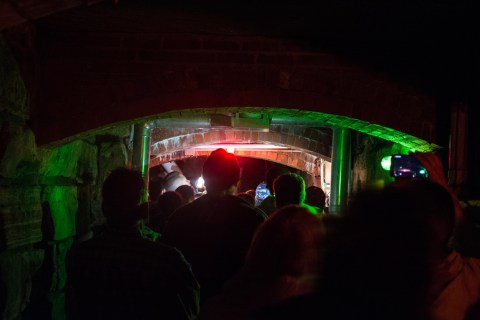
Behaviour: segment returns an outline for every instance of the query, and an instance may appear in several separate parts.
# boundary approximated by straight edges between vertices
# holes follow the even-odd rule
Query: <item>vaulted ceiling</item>
[[[62,41],[62,32],[89,34],[116,32],[150,33],[152,26],[178,34],[187,33],[194,30],[207,35],[224,34],[253,34],[261,36],[289,39],[312,51],[327,52],[361,67],[382,72],[394,82],[403,84],[427,94],[438,102],[436,107],[443,108],[440,115],[446,130],[444,142],[448,141],[450,108],[454,100],[478,105],[480,54],[478,47],[480,27],[473,1],[459,0],[282,0],[275,1],[245,0],[77,0],[0,0],[0,32],[6,34],[26,25],[33,26],[33,30],[51,37],[57,43]],[[316,125],[326,123],[322,113],[313,115]],[[406,141],[402,132],[388,131],[398,141]],[[169,12],[183,12],[182,19],[168,19]],[[386,136],[381,127],[372,129],[379,135]],[[421,117],[412,115],[412,123],[417,123]],[[55,124],[62,123],[64,119],[60,114]],[[279,117],[283,111],[279,109],[275,116]],[[167,118],[168,126],[172,124],[172,119]],[[332,118],[338,122],[343,118]],[[477,102],[468,101],[473,97]],[[302,114],[301,121],[306,121]],[[478,161],[474,161],[476,169]],[[181,122],[182,118],[175,118]]]
[[[250,27],[261,33],[293,37],[310,44],[314,47],[319,45],[317,38],[322,37],[321,46],[343,56],[357,60],[364,65],[389,71],[397,78],[441,94],[444,88],[455,86],[456,91],[451,94],[462,95],[463,88],[470,75],[469,68],[477,53],[474,47],[474,42],[478,37],[478,20],[474,16],[473,4],[469,1],[435,0],[414,1],[338,0],[311,1],[297,0],[270,2],[243,0],[220,1],[216,0],[194,1],[185,0],[181,1],[79,0],[12,0],[0,2],[0,32],[26,22],[36,22],[43,19],[47,25],[53,26],[71,28],[73,18],[78,28],[94,28],[108,20],[113,25],[123,25],[127,30],[130,24],[140,17],[146,19],[154,18],[148,12],[149,7],[177,8],[181,7],[191,12],[190,19],[194,20],[197,12],[207,12],[212,15],[220,16],[243,28]],[[85,16],[84,9],[98,4],[109,5],[127,5],[131,7],[131,22],[124,19],[117,20],[112,12],[97,10],[95,15]],[[66,11],[67,15],[58,15]]]
[[[28,21],[41,30],[57,30],[91,32],[116,31],[128,32],[135,25],[136,32],[149,32],[152,20],[161,21],[155,25],[179,33],[190,30],[193,24],[206,33],[227,32],[237,33],[254,30],[255,34],[293,39],[304,46],[333,53],[358,65],[385,72],[395,81],[406,83],[441,99],[453,100],[463,98],[471,85],[478,53],[474,40],[478,38],[478,31],[469,2],[442,0],[420,1],[378,1],[372,0],[278,1],[274,3],[246,0],[242,1],[234,0],[229,1],[207,0],[201,2],[186,0],[182,1],[80,0],[55,1],[51,0],[0,1],[0,31],[6,32]],[[162,24],[162,19],[172,10],[180,9],[185,12],[183,20]],[[215,17],[215,24],[205,20],[206,16]],[[145,21],[141,26],[138,21]],[[116,7],[123,9],[111,10]],[[130,13],[125,15],[125,9]]]

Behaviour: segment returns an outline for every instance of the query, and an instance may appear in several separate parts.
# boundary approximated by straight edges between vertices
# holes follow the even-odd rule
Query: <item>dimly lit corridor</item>
[[[307,183],[321,186],[328,194],[333,213],[340,212],[349,194],[370,186],[383,186],[393,179],[380,165],[383,158],[396,153],[435,151],[441,154],[450,185],[464,205],[480,206],[479,133],[479,81],[478,22],[469,3],[448,1],[400,2],[379,3],[374,1],[281,1],[274,6],[250,1],[173,1],[160,4],[155,1],[21,1],[0,2],[0,302],[0,314],[2,319],[64,318],[65,257],[73,244],[85,237],[102,222],[100,187],[108,173],[115,167],[129,165],[142,170],[148,182],[149,171],[173,160],[189,166],[193,177],[198,177],[195,161],[219,146],[230,148],[244,162],[279,163],[301,173]],[[262,182],[263,176],[251,180]]]

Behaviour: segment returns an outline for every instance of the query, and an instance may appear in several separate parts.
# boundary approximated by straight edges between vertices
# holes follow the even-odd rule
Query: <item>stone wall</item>
[[[109,136],[93,137],[87,140],[77,140],[53,149],[36,148],[33,144],[32,154],[37,154],[35,170],[25,170],[26,164],[33,159],[18,156],[14,147],[16,139],[3,142],[8,144],[1,163],[1,168],[9,168],[10,178],[2,176],[0,190],[0,233],[1,237],[0,266],[1,273],[0,278],[5,296],[5,305],[1,311],[3,319],[31,318],[62,319],[64,315],[64,289],[67,278],[65,263],[67,252],[76,241],[83,240],[91,236],[93,226],[103,223],[100,207],[100,187],[105,177],[112,168],[127,164],[129,155],[126,140],[130,134],[129,130],[116,130],[121,136]],[[25,171],[32,177],[25,176]]]
[[[364,133],[354,132],[352,142],[353,147],[352,152],[352,171],[350,179],[350,189],[352,193],[359,191],[365,188],[376,187],[381,187],[393,181],[393,179],[390,175],[389,171],[382,169],[381,162],[384,157],[394,154],[406,154],[409,150],[401,145],[375,137],[363,134]]]
[[[103,223],[100,208],[100,191],[99,187],[110,170],[115,167],[127,164],[131,155],[129,149],[130,127],[126,126],[103,131],[82,140],[77,140],[51,149],[41,148],[36,145],[35,136],[27,125],[28,115],[28,94],[11,53],[0,36],[0,306],[0,319],[61,319],[65,317],[64,308],[64,289],[67,278],[65,263],[69,248],[77,241],[89,237],[92,226]]]
[[[64,289],[67,278],[65,262],[69,250],[76,241],[82,241],[92,236],[92,228],[102,223],[100,187],[111,169],[131,162],[131,126],[125,125],[102,129],[53,147],[37,146],[35,136],[28,124],[29,114],[29,96],[16,62],[4,41],[0,38],[0,273],[0,318],[5,319],[61,319],[65,318],[64,305]],[[388,180],[388,173],[371,164],[380,163],[381,157],[401,149],[397,144],[358,133],[355,146],[352,176],[353,191],[369,184],[381,184]],[[321,155],[331,154],[326,140],[330,136],[316,137],[317,131],[286,132],[287,126],[266,135],[263,140],[281,143],[305,150],[312,150]],[[265,154],[263,158],[301,168],[308,168],[300,163],[310,164],[316,159],[291,158],[296,163],[290,163],[288,159],[275,159]],[[233,132],[234,139],[243,141],[244,137]],[[64,108],[69,109],[69,105],[65,103]],[[206,136],[214,136],[214,131]],[[46,127],[41,130],[55,129]]]

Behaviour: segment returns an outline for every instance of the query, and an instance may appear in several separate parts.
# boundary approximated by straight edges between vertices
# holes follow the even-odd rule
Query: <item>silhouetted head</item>
[[[333,300],[340,300],[347,318],[363,314],[370,319],[424,319],[430,285],[435,264],[445,258],[449,251],[448,241],[453,230],[454,218],[454,208],[448,191],[439,184],[423,179],[400,184],[392,184],[381,190],[365,190],[356,194],[351,198],[343,215],[335,226],[334,232],[329,234],[329,246],[326,258],[325,279],[326,283],[325,288]]]
[[[319,208],[323,210],[325,206],[326,197],[325,193],[320,187],[314,186],[310,186],[306,188],[306,192],[305,203],[311,206]]]
[[[194,188],[190,185],[180,185],[175,191],[182,195],[184,204],[188,203],[194,200],[195,198],[195,192]]]
[[[281,208],[272,213],[269,217],[258,229],[254,236],[246,258],[246,265],[262,276],[271,276],[275,277],[279,274],[288,275],[296,277],[307,274],[318,274],[321,272],[320,267],[320,258],[324,243],[325,232],[322,221],[315,213],[305,207],[297,205],[290,205]]]
[[[167,220],[176,209],[183,205],[183,198],[179,192],[173,191],[166,191],[160,195],[155,206],[151,212],[151,215],[149,219],[149,227],[155,231],[161,233],[163,233]]]
[[[400,193],[404,192],[404,197],[409,204],[410,208],[415,216],[420,220],[419,224],[424,228],[423,232],[429,235],[428,238],[429,251],[433,260],[441,260],[450,253],[451,249],[449,243],[454,231],[455,223],[455,208],[451,197],[449,191],[439,184],[427,179],[413,179],[398,185],[394,183],[387,187],[387,191]]]
[[[203,171],[202,175],[205,182],[207,193],[219,193],[223,192],[232,193],[235,188],[239,181],[240,177],[240,167],[234,154],[229,153],[224,149],[220,148],[213,151],[206,160],[203,166]]]
[[[292,204],[303,204],[305,199],[306,194],[305,183],[304,179],[299,175],[295,173],[289,173],[280,175],[274,182],[273,185],[276,203],[276,207],[279,208],[285,205]]]
[[[140,172],[138,171],[122,167],[120,167],[111,172],[104,182],[102,189],[102,209],[109,225],[119,227],[124,227],[133,225],[140,219],[146,216],[145,212],[149,209],[142,202],[145,190],[145,183]]]
[[[149,197],[151,202],[156,202],[156,199],[157,201],[159,195],[162,193],[163,185],[163,178],[157,177],[154,178],[149,180]]]
[[[183,204],[183,198],[181,194],[175,191],[166,191],[159,196],[157,203],[157,207],[163,212],[170,214],[179,207]]]
[[[274,192],[273,184],[274,180],[280,176],[280,175],[290,173],[290,171],[286,168],[282,166],[278,165],[275,165],[269,169],[266,174],[266,178],[265,180],[266,186],[270,193],[273,194]]]

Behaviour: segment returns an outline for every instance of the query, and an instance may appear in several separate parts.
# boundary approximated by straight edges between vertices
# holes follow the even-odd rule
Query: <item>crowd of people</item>
[[[438,157],[430,153],[414,153],[415,157],[426,167],[429,176],[421,179],[400,178],[383,188],[365,189],[351,196],[344,211],[338,216],[329,215],[324,191],[320,188],[306,185],[302,176],[279,167],[273,167],[267,172],[265,181],[270,195],[256,206],[254,189],[239,193],[240,168],[235,155],[218,148],[205,161],[202,174],[207,192],[197,198],[187,179],[179,172],[168,174],[163,185],[150,185],[150,202],[141,202],[146,186],[140,172],[126,168],[117,168],[107,177],[102,190],[103,201],[102,208],[108,224],[102,234],[74,246],[68,259],[67,316],[73,319],[191,319],[205,320],[226,319],[370,319],[467,320],[480,319],[480,259],[465,255],[454,246],[454,235],[464,216],[455,194],[449,188]],[[154,238],[145,236],[147,228],[158,235]]]

